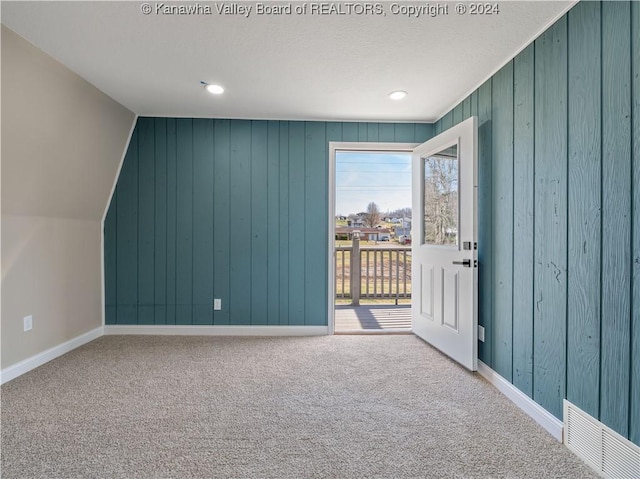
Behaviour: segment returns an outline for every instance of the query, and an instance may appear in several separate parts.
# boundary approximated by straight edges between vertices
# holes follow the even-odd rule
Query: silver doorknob
[[[471,267],[471,261],[470,259],[466,259],[462,261],[453,261],[453,264],[457,265],[461,265],[465,267]]]

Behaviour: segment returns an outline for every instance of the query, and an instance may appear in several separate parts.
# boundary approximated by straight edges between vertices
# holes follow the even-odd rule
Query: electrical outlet
[[[215,310],[221,310],[222,308],[222,304],[221,299],[214,299],[213,308]]]
[[[479,341],[484,342],[485,340],[485,328],[482,326],[478,325],[478,337]]]
[[[23,318],[23,322],[24,330],[25,332],[31,330],[33,325],[33,319],[31,315],[30,315]]]

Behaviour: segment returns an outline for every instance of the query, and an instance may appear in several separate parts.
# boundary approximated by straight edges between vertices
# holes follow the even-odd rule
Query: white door
[[[414,333],[468,369],[477,371],[477,211],[476,207],[477,187],[477,117],[472,117],[414,149],[412,169],[412,325]]]

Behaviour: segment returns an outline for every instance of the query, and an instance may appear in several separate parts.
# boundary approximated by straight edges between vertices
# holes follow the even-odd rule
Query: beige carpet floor
[[[596,478],[587,467],[480,377],[466,371],[414,336],[345,336],[298,338],[128,337],[114,336],[101,338],[8,383],[1,387],[1,478],[518,478]]]

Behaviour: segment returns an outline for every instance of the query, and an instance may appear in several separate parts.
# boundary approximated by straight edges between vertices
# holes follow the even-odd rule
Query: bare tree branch
[[[381,214],[378,205],[374,202],[370,202],[367,207],[366,213],[363,218],[364,225],[370,228],[374,228],[380,223],[381,219]]]

